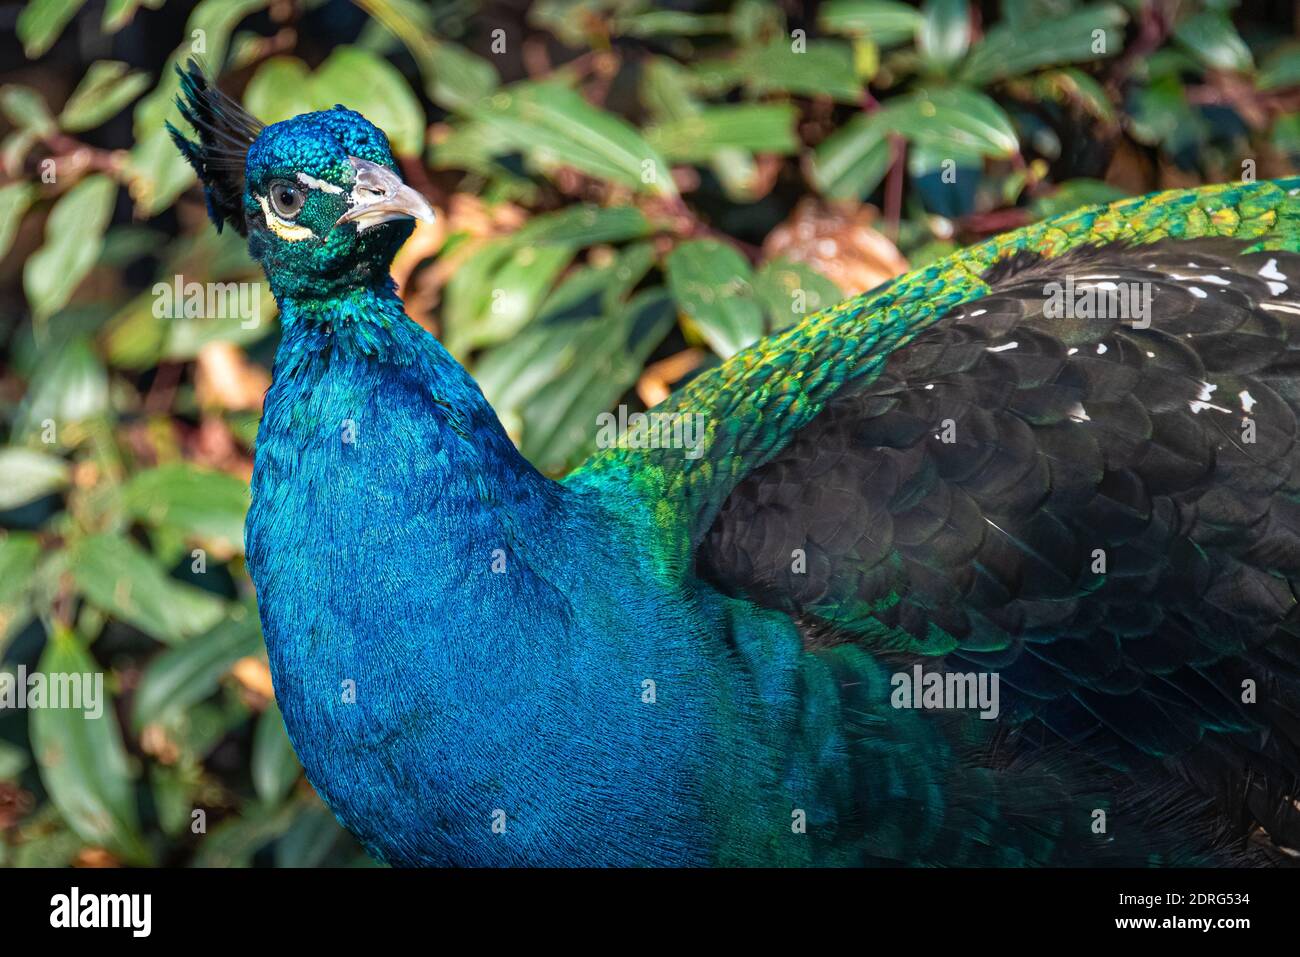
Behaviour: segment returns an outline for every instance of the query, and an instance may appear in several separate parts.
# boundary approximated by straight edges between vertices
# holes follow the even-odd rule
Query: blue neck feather
[[[476,385],[434,338],[405,317],[390,280],[331,299],[281,299],[283,336],[259,434],[246,544],[277,692],[289,733],[313,783],[342,820],[380,857],[398,864],[703,862],[724,816],[706,814],[700,802],[720,800],[755,771],[731,766],[752,759],[734,736],[749,734],[733,700],[749,694],[730,677],[715,638],[717,623],[659,576],[644,540],[651,527],[628,503],[606,503],[544,478],[519,455]],[[646,680],[654,681],[671,704],[646,702]]]

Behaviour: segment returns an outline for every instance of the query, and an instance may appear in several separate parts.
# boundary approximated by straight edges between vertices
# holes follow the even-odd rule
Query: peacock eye
[[[271,184],[270,193],[270,200],[276,214],[284,219],[291,220],[301,211],[305,201],[305,194],[301,189],[285,181],[277,181]]]

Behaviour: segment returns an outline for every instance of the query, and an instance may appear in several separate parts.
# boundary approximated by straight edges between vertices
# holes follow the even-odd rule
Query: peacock
[[[181,76],[180,111],[197,138],[170,132],[202,183],[211,220],[244,236],[279,305],[281,336],[257,438],[245,543],[278,701],[290,739],[315,790],[375,858],[395,866],[1200,865],[1290,863],[1300,842],[1300,179],[1215,185],[1087,207],[984,241],[806,318],[699,374],[653,411],[664,421],[700,424],[689,449],[626,432],[561,481],[543,475],[521,456],[473,379],[429,332],[405,316],[389,265],[431,205],[403,179],[383,131],[343,105],[263,126],[191,63]]]

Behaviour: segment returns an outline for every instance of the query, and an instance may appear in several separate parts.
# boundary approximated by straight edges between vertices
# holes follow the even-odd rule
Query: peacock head
[[[196,144],[168,123],[172,138],[204,184],[208,212],[219,231],[226,223],[248,239],[250,253],[262,264],[276,296],[330,296],[345,287],[386,279],[396,251],[411,234],[416,219],[433,220],[433,210],[423,196],[402,181],[386,135],[358,113],[341,106],[265,126],[211,84],[194,61],[181,74],[180,111],[199,137]]]

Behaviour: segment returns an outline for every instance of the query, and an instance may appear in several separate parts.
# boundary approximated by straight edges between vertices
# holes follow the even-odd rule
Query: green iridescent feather
[[[849,382],[874,375],[887,356],[954,307],[989,293],[982,276],[996,264],[1026,250],[1051,258],[1083,246],[1110,243],[1150,244],[1165,239],[1217,237],[1254,241],[1250,248],[1300,250],[1300,178],[1167,191],[1076,210],[989,239],[817,313],[784,332],[763,339],[700,376],[655,408],[658,412],[706,415],[702,454],[690,459],[671,449],[645,450],[620,446],[598,452],[567,479],[574,486],[640,490],[660,530],[681,557],[688,556],[737,482],[769,459],[796,432],[815,418],[828,401]]]

